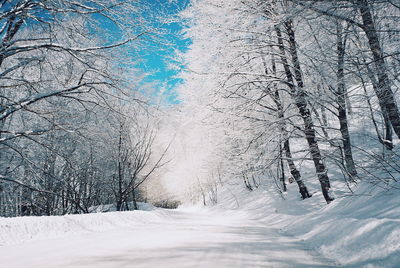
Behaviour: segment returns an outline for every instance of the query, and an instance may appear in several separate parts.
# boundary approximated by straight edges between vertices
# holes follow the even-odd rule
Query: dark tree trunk
[[[294,179],[298,185],[300,194],[301,194],[303,200],[304,199],[312,197],[309,193],[307,188],[303,181],[302,181],[300,173],[297,169],[292,158],[292,156],[290,148],[290,143],[288,138],[284,143],[284,148],[291,175],[292,175]]]
[[[350,176],[350,180],[354,182],[357,175],[357,173],[353,157],[351,145],[351,141],[348,126],[347,112],[346,103],[346,95],[347,93],[345,87],[344,63],[345,55],[345,48],[346,42],[343,38],[342,29],[340,22],[337,22],[337,82],[336,99],[338,106],[338,117],[340,126],[340,130],[342,137],[343,148],[347,172]]]
[[[133,189],[132,194],[132,198],[133,202],[134,210],[138,210],[138,207],[136,197],[136,189]]]
[[[24,22],[24,20],[22,19],[16,18],[16,16],[14,15],[10,17],[7,22],[7,30],[5,36],[3,37],[1,46],[3,47],[7,47],[9,44],[9,43],[17,33]],[[0,52],[0,66],[2,65],[4,60],[6,57],[5,52]]]
[[[289,39],[289,51],[292,58],[292,63],[294,67],[294,74],[297,84],[297,88],[294,84],[293,76],[290,69],[288,62],[285,55],[285,49],[281,32],[278,26],[276,30],[280,50],[282,63],[284,68],[288,84],[293,98],[304,123],[304,131],[309,148],[315,167],[316,171],[321,187],[323,195],[327,203],[329,203],[334,199],[329,196],[330,183],[325,164],[323,163],[315,133],[313,122],[310,111],[307,106],[306,98],[306,94],[304,90],[304,85],[301,73],[300,64],[298,58],[294,32],[293,31],[291,21],[286,21],[285,25]]]
[[[386,107],[382,106],[381,107],[382,116],[384,120],[385,130],[385,132],[384,137],[381,136],[379,128],[374,117],[374,114],[371,102],[368,96],[368,93],[366,89],[365,83],[362,79],[362,83],[366,98],[367,103],[371,114],[371,118],[373,122],[377,135],[379,142],[384,145],[386,149],[391,150],[394,148],[393,141],[393,133],[392,128]],[[373,87],[374,91],[377,95],[378,89],[378,83],[372,70],[370,69],[368,65],[366,65],[367,71],[368,71],[368,75]]]
[[[121,164],[119,161],[118,166],[118,184],[117,199],[116,210],[121,212],[123,203],[122,196],[123,198],[122,181],[123,178]]]
[[[284,193],[285,191],[286,193],[287,189],[285,178],[285,174],[283,160],[283,151],[282,144],[280,141],[279,146],[279,150],[280,158],[279,160],[281,172],[281,179],[283,190]]]
[[[122,209],[123,201],[120,199],[118,199],[116,205],[116,209],[117,211],[121,211]]]
[[[376,90],[376,94],[379,100],[382,111],[386,109],[388,117],[396,135],[400,138],[400,114],[394,96],[393,92],[391,88],[387,70],[387,66],[384,57],[384,55],[379,39],[371,11],[370,5],[367,0],[358,0],[359,8],[362,17],[363,29],[365,33],[368,40],[369,46],[373,56],[375,66],[375,70],[377,75],[378,80]]]
[[[244,183],[246,187],[249,191],[253,191],[253,189],[250,183],[246,174],[244,173],[242,173],[243,177]]]
[[[280,130],[283,137],[283,149],[285,153],[287,164],[288,162],[289,169],[292,176],[296,182],[299,188],[299,191],[301,195],[302,199],[310,198],[311,196],[308,191],[307,187],[301,179],[301,174],[297,169],[292,158],[290,147],[290,143],[289,139],[285,125],[284,118],[284,113],[282,103],[279,92],[276,87],[274,89],[273,99],[278,111],[278,117],[281,121],[281,128]],[[276,77],[277,74],[276,69],[276,65],[274,57],[272,55],[272,64],[273,72]],[[286,189],[286,184],[285,187]]]

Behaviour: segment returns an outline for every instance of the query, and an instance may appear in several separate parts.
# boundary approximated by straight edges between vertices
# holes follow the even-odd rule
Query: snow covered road
[[[333,267],[334,263],[319,257],[309,249],[298,239],[281,235],[275,227],[268,226],[264,223],[248,219],[245,214],[237,214],[233,212],[219,213],[207,211],[173,210],[157,210],[146,212],[143,217],[152,213],[162,213],[150,220],[121,225],[107,230],[69,233],[61,237],[36,240],[29,240],[22,243],[0,245],[0,267],[7,268],[84,267],[132,267],[136,268],[145,267],[210,267]],[[121,212],[130,215],[136,212]],[[106,213],[111,216],[118,214]],[[85,215],[76,217],[91,217]]]

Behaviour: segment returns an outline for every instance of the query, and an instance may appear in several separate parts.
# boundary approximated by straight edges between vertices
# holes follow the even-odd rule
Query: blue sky
[[[144,73],[148,74],[142,84],[151,84],[154,96],[161,92],[169,104],[179,103],[175,88],[183,81],[175,76],[179,73],[179,69],[172,69],[168,67],[173,61],[173,57],[176,50],[184,52],[190,44],[190,40],[184,38],[181,33],[182,28],[180,24],[170,19],[176,15],[188,5],[191,0],[141,0],[140,2],[146,9],[140,16],[144,17],[149,25],[157,29],[162,34],[156,34],[156,38],[137,49],[128,53],[127,57],[132,57],[126,62],[133,62],[138,59],[135,67]],[[105,43],[110,44],[123,39],[123,32],[114,23],[102,16],[93,15],[98,18],[97,25],[93,25],[93,31],[100,30],[99,36]],[[40,16],[51,19],[50,14],[47,14],[40,10]],[[35,27],[35,21],[31,20],[31,27]],[[6,5],[2,8],[6,10],[11,6]],[[94,29],[99,25],[101,29]],[[131,20],[136,20],[133,16]]]
[[[143,60],[137,67],[149,74],[144,82],[146,83],[150,83],[157,93],[163,92],[163,95],[168,103],[179,103],[175,89],[183,81],[175,76],[179,73],[179,69],[172,69],[167,66],[174,63],[172,58],[176,50],[185,51],[190,43],[190,40],[184,38],[181,33],[182,28],[180,24],[176,22],[164,23],[161,21],[155,25],[162,33],[159,37],[159,42],[155,43],[153,47],[142,52],[141,55]],[[190,0],[175,0],[170,1],[166,0],[143,0],[149,3],[150,9],[154,14],[163,13],[165,18],[172,17],[187,6]]]
[[[185,52],[190,44],[190,39],[185,39],[181,32],[182,28],[179,22],[176,22],[176,15],[190,3],[190,0],[141,0],[140,3],[144,8],[140,16],[144,17],[149,27],[156,29],[157,33],[150,33],[151,37],[147,36],[143,38],[151,42],[146,42],[137,49],[128,53],[132,60],[138,62],[135,66],[139,71],[147,74],[146,78],[142,81],[142,86],[147,88],[151,87],[152,95],[157,96],[161,94],[166,102],[170,104],[179,103],[175,88],[183,81],[177,77],[180,69],[173,69],[169,67],[175,63],[173,58],[177,51]],[[105,31],[106,39],[109,44],[114,43],[118,40],[123,40],[123,33],[113,22],[109,21],[103,17],[99,17],[99,21],[101,25],[102,31]],[[143,30],[140,28],[138,34]]]

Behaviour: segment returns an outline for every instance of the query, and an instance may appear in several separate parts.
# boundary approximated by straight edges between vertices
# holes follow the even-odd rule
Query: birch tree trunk
[[[342,137],[343,148],[345,160],[346,168],[348,173],[350,177],[350,181],[354,182],[357,175],[357,173],[353,157],[351,145],[351,141],[348,126],[346,99],[347,92],[345,86],[344,64],[345,54],[345,48],[346,42],[344,38],[343,38],[341,22],[337,22],[337,82],[336,97],[336,101],[338,105],[338,117],[340,126],[340,130]]]
[[[297,169],[292,157],[290,146],[290,143],[286,127],[285,126],[283,106],[279,92],[275,87],[274,89],[273,99],[277,108],[278,112],[278,117],[281,122],[281,133],[283,137],[283,150],[285,154],[286,160],[288,164],[290,173],[296,182],[299,188],[299,191],[301,195],[302,199],[310,198],[311,197],[306,186],[301,178],[301,172]],[[277,76],[276,67],[276,63],[274,58],[272,55],[272,67],[274,75]]]
[[[327,203],[329,203],[334,199],[329,196],[330,183],[325,164],[323,163],[319,147],[316,138],[314,126],[310,111],[307,105],[303,79],[301,73],[300,64],[298,58],[294,32],[293,33],[292,22],[289,20],[284,23],[289,39],[289,53],[291,56],[292,63],[294,67],[294,76],[297,86],[295,86],[293,76],[289,66],[281,32],[279,27],[275,27],[278,39],[278,43],[281,54],[281,59],[285,72],[290,91],[304,123],[304,131],[311,155],[321,187],[323,195]]]
[[[370,5],[367,0],[358,0],[359,8],[361,15],[362,19],[363,29],[367,37],[369,46],[373,56],[377,77],[378,77],[377,92],[376,92],[382,111],[387,111],[388,117],[396,134],[400,139],[400,115],[390,83],[387,70],[387,65],[384,56],[383,50],[380,43],[378,34],[375,25],[372,14]]]

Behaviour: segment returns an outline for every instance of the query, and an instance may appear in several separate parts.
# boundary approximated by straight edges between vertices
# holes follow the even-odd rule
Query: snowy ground
[[[283,236],[277,228],[256,220],[249,219],[247,214],[239,211],[228,211],[183,209],[172,211],[158,209],[153,211],[121,212],[88,215],[44,218],[42,217],[1,219],[1,231],[18,226],[7,234],[2,234],[0,250],[0,267],[41,267],[196,267],[331,267],[334,263],[319,256],[308,248],[299,238]],[[25,231],[25,235],[19,235],[19,241],[26,241],[20,244],[10,240],[11,233],[18,234],[18,230]],[[31,239],[28,234],[34,231],[42,234]]]
[[[387,188],[378,187],[371,190],[371,184],[364,184],[357,189],[354,196],[337,196],[336,200],[329,205],[325,205],[320,193],[315,193],[311,199],[301,201],[298,196],[296,185],[288,185],[289,192],[284,194],[285,201],[273,190],[259,188],[250,193],[240,185],[225,185],[219,193],[220,201],[217,205],[209,207],[185,207],[175,210],[166,210],[147,207],[148,211],[116,212],[47,217],[0,218],[0,268],[84,267],[230,267],[394,267],[400,267],[400,211],[397,206],[400,202],[399,183]]]
[[[353,195],[345,194],[343,185],[336,182],[333,188],[337,189],[336,198],[331,204],[325,205],[320,191],[314,193],[318,186],[309,182],[308,185],[314,194],[312,198],[304,200],[300,200],[297,186],[293,184],[288,185],[288,192],[283,194],[283,199],[272,186],[268,189],[257,189],[249,194],[238,190],[238,187],[231,187],[231,191],[225,191],[223,201],[214,209],[227,208],[235,208],[240,211],[247,211],[250,218],[279,229],[279,233],[295,238],[303,242],[315,254],[335,261],[327,265],[337,264],[342,267],[357,267],[396,268],[400,267],[400,182],[373,185],[369,183],[361,183],[355,190]],[[226,184],[225,189],[230,188]]]

